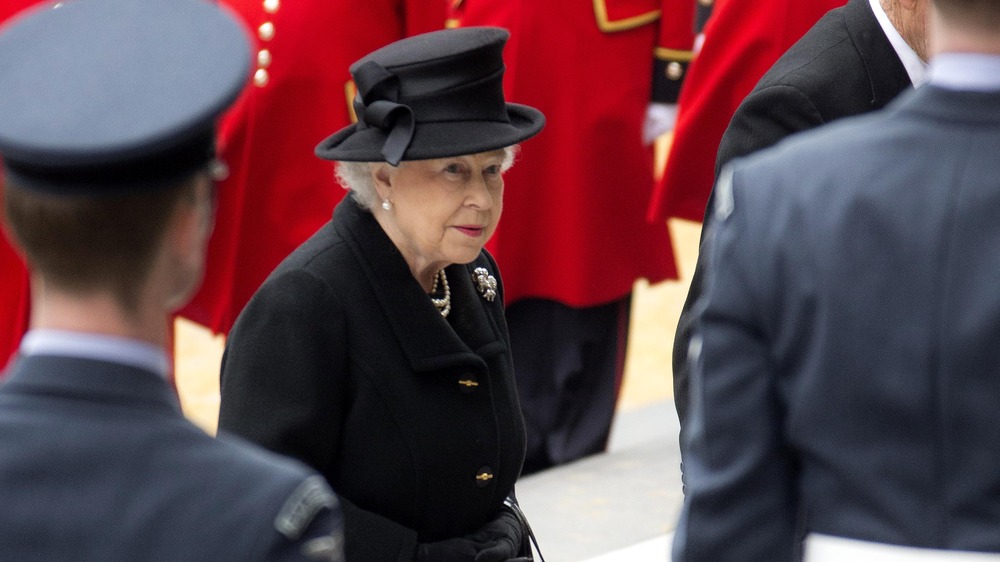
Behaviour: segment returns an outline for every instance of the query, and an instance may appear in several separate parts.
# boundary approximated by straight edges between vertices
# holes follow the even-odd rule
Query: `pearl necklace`
[[[432,304],[436,307],[443,317],[447,317],[451,309],[451,297],[450,288],[443,268],[436,274],[430,294],[435,294],[438,290],[439,283],[443,288],[444,298],[438,298],[430,297]]]

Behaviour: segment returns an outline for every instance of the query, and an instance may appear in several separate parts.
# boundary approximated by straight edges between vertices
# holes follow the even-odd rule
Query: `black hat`
[[[208,164],[214,156],[214,127],[216,118],[236,99],[249,77],[250,55],[248,36],[235,18],[215,5],[201,0],[69,0],[55,4],[46,4],[19,15],[0,30],[0,149],[9,177],[23,188],[64,194],[101,194],[153,187],[183,178]]]
[[[398,41],[369,54],[350,67],[358,92],[353,105],[359,121],[330,136],[317,146],[316,155],[323,159],[345,161],[386,161],[394,165],[403,160],[427,159],[478,153],[513,145],[537,134],[544,125],[544,116],[535,108],[505,102],[502,84],[504,69],[502,52],[509,33],[501,28],[471,27],[430,32]]]

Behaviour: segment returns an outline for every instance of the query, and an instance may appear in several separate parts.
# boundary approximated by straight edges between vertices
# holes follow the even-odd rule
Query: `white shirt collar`
[[[868,0],[871,8],[882,29],[903,65],[914,87],[920,87],[927,79],[927,65],[916,53],[902,37],[898,31],[890,21],[879,0]]]
[[[933,85],[953,90],[980,91],[1000,91],[1000,56],[972,53],[942,53],[934,57],[931,62],[929,72],[929,80]]]
[[[168,357],[163,349],[143,341],[107,335],[61,330],[42,329],[34,329],[27,332],[21,342],[20,351],[21,355],[50,355],[91,359],[118,363],[154,372],[166,378],[169,367]]]

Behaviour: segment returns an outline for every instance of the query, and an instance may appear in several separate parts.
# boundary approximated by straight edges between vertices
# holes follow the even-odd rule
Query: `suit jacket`
[[[334,545],[336,557],[310,557],[302,552],[303,545],[323,535],[342,541],[340,513],[326,484],[303,466],[241,442],[214,439],[183,418],[176,396],[161,375],[115,363],[57,356],[35,355],[19,358],[0,390],[0,543],[0,558],[27,562],[62,560],[93,561],[126,560],[188,561],[341,560],[339,545]],[[301,517],[294,516],[296,506],[303,508]],[[334,503],[324,506],[309,499]]]
[[[911,84],[906,71],[871,10],[868,0],[851,0],[846,6],[831,11],[780,58],[739,106],[721,142],[718,155],[718,168],[735,158],[771,146],[789,135],[823,125],[837,119],[880,109]],[[674,387],[678,413],[683,426],[687,410],[688,353],[693,305],[702,291],[704,266],[699,259],[679,321],[673,351]],[[714,197],[710,196],[702,233],[710,228]]]
[[[1000,265],[1000,183],[1000,93],[957,92],[929,85],[908,94],[882,112],[832,125],[736,164],[729,179],[725,171],[718,185],[717,227],[706,239],[708,278],[697,312],[689,437],[685,445],[688,494],[675,545],[675,560],[792,560],[797,530],[914,547],[1000,552],[1000,447],[1000,341],[1000,294],[994,284]]]
[[[301,459],[325,475],[342,500],[345,512],[346,558],[376,562],[386,560],[412,561],[416,542],[430,542],[469,534],[494,518],[519,475],[525,448],[524,427],[515,390],[499,275],[491,258],[484,252],[475,262],[447,267],[453,309],[445,320],[411,273],[404,259],[372,216],[348,196],[337,207],[332,220],[294,252],[271,275],[238,318],[227,344],[222,367],[220,429],[240,434],[271,449]],[[498,279],[497,296],[491,301],[483,297],[471,275],[475,268],[485,268]]]
[[[737,107],[769,68],[829,10],[843,6],[846,0],[713,0],[712,13],[704,28],[704,43],[690,67],[680,95],[677,122],[663,175],[656,185],[647,212],[648,220],[660,223],[672,217],[695,221],[702,220],[714,179],[714,167],[720,140]]]
[[[722,139],[717,156],[716,174],[729,160],[767,147],[794,133],[822,125],[843,117],[860,114],[881,108],[912,84],[905,69],[873,13],[868,0],[851,0],[845,7],[829,12],[776,62],[738,107]]]

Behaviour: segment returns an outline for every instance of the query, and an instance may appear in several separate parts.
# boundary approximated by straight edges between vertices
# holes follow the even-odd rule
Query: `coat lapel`
[[[912,86],[907,72],[872,11],[868,0],[852,0],[844,7],[844,18],[848,33],[864,63],[871,86],[872,95],[871,104],[873,109],[882,108],[902,91]]]
[[[377,300],[382,313],[392,328],[412,369],[417,372],[435,371],[471,365],[487,368],[481,355],[502,352],[506,349],[496,324],[485,311],[482,298],[476,293],[471,276],[464,264],[447,267],[446,272],[452,293],[452,311],[448,320],[442,317],[411,273],[404,259],[370,213],[360,208],[351,195],[344,199],[336,209],[334,223],[340,236],[349,244]]]

